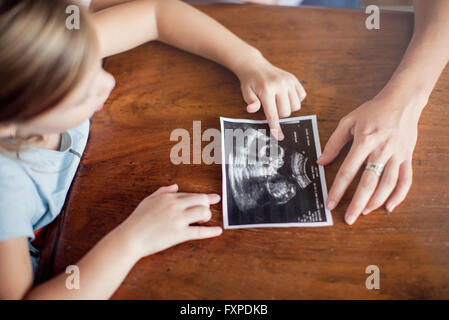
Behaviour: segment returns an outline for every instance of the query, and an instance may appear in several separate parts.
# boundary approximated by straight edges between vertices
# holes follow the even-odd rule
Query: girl
[[[100,67],[102,58],[128,50],[150,40],[159,40],[215,61],[229,68],[238,76],[248,111],[255,112],[262,106],[276,137],[282,139],[278,117],[286,117],[300,108],[305,92],[296,77],[271,65],[258,50],[248,45],[209,17],[182,2],[171,0],[143,0],[135,1],[115,0],[93,1],[92,6],[96,13],[92,14],[81,8],[79,29],[70,30],[66,26],[66,8],[73,3],[67,0],[0,0],[0,118],[0,298],[17,299],[82,299],[110,297],[136,262],[143,257],[157,252],[184,241],[218,236],[222,231],[220,227],[190,226],[194,223],[208,221],[211,217],[210,205],[218,203],[220,198],[215,194],[201,194],[179,193],[177,185],[162,187],[141,202],[128,219],[107,235],[84,257],[77,263],[80,271],[80,290],[66,290],[64,273],[33,288],[33,269],[28,246],[34,251],[29,241],[34,240],[34,231],[48,224],[59,214],[87,141],[90,117],[100,109],[115,85],[114,78]]]

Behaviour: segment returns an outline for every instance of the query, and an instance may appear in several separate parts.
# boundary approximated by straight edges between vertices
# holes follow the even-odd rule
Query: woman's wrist
[[[415,87],[409,84],[404,84],[391,81],[372,99],[378,101],[390,101],[389,105],[393,105],[402,111],[409,111],[417,115],[417,121],[421,113],[425,106],[427,105],[430,94],[427,90],[420,88]]]

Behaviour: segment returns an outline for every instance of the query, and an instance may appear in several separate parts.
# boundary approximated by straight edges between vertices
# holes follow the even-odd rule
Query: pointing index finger
[[[271,132],[276,139],[280,141],[284,139],[284,136],[281,129],[279,121],[279,117],[277,111],[275,97],[274,95],[270,95],[269,97],[264,97],[262,101],[264,112],[266,116],[269,127]]]

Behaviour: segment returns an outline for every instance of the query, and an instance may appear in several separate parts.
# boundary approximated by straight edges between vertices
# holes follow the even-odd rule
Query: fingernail
[[[367,209],[364,209],[362,212],[363,215],[367,215],[371,210]]]
[[[345,222],[346,220],[347,224],[351,225],[353,224],[355,220],[355,216],[353,215],[346,215],[345,218]]]
[[[386,208],[388,212],[392,213],[395,207],[396,206],[390,205],[388,206],[386,207],[388,208]]]
[[[333,200],[330,200],[329,202],[328,200],[327,207],[329,210],[333,210],[334,209],[336,204],[335,203]]]
[[[212,201],[216,202],[220,201],[221,197],[219,196],[221,195],[215,194],[210,195],[212,196]]]
[[[285,138],[284,135],[280,129],[278,132],[278,139],[281,141]]]
[[[223,229],[222,228],[218,228],[216,231],[217,236],[218,235],[222,233],[223,231]]]

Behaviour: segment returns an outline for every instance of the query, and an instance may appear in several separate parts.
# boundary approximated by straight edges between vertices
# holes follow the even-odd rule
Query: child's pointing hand
[[[284,137],[279,122],[279,118],[289,117],[292,112],[298,111],[301,107],[301,102],[306,98],[306,92],[296,77],[289,73],[274,66],[262,57],[261,62],[255,62],[244,67],[239,71],[238,76],[240,80],[243,97],[247,105],[247,112],[252,113],[257,112],[262,107],[266,116],[269,126],[274,137],[282,141]]]

